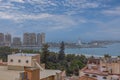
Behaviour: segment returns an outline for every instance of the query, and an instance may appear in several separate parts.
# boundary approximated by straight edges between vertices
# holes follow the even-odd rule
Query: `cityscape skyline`
[[[118,0],[71,0],[61,0],[63,1],[55,0],[44,0],[46,1],[40,0],[0,0],[0,29],[1,27],[0,32],[6,33],[9,32],[13,35],[16,36],[21,36],[22,33],[27,32],[45,32],[47,37],[46,40],[49,41],[75,41],[79,37],[84,40],[92,40],[96,39],[105,40],[120,40],[120,36],[119,38],[120,32],[119,22],[120,20],[120,1]]]
[[[46,33],[41,32],[43,33],[30,33],[26,32],[25,34],[24,32],[22,37],[14,37],[9,33],[4,34],[6,33],[0,33],[0,46],[43,46],[41,45],[45,43],[45,37],[46,39],[45,34]]]

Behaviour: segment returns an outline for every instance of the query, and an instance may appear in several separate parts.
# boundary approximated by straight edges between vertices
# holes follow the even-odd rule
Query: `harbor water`
[[[82,54],[86,55],[99,56],[103,56],[104,54],[108,54],[112,56],[120,56],[120,43],[114,43],[116,44],[107,45],[102,48],[65,48],[65,53],[68,54],[68,53],[71,54]],[[55,52],[59,52],[59,48],[51,48],[48,50]]]

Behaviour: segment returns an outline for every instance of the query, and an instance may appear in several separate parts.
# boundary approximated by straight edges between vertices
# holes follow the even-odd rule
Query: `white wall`
[[[109,80],[107,79],[102,78],[105,76],[99,76],[98,75],[97,80]]]
[[[0,70],[0,80],[14,80],[19,79],[20,75],[18,74],[21,72],[14,71],[2,70]]]
[[[30,56],[20,56],[12,55],[8,55],[8,65],[17,66],[28,66],[28,67],[32,66],[32,57]],[[11,62],[11,59],[13,59],[13,62]],[[18,60],[21,60],[21,62],[18,62]],[[26,60],[28,60],[28,63],[26,63]]]

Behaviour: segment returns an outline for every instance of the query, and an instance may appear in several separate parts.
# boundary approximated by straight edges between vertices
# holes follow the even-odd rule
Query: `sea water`
[[[68,54],[68,53],[71,54],[82,54],[86,55],[99,56],[104,56],[104,54],[108,54],[112,56],[120,56],[120,43],[117,43],[113,44],[104,46],[104,48],[65,48],[65,53]],[[55,52],[59,52],[59,48],[51,48],[48,50]]]

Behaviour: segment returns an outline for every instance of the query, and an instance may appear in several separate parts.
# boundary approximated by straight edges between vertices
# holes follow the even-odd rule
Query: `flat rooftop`
[[[33,54],[29,53],[18,53],[16,54],[12,54],[10,55],[19,56],[31,56],[29,57],[35,56],[40,54],[35,54],[31,53]]]
[[[8,71],[7,66],[0,66],[0,80],[18,80],[20,76],[19,74],[23,72],[24,71],[17,71],[9,70]]]
[[[99,65],[96,65],[96,69],[92,68],[90,69],[89,70],[87,66],[82,69],[83,72],[89,74],[95,74],[105,76],[109,75],[108,74],[108,72],[104,72],[100,71]]]
[[[81,76],[79,80],[98,80],[87,76],[82,76],[82,78]]]
[[[57,73],[61,73],[61,71],[59,70],[42,70],[44,71],[40,71],[40,79],[42,79],[52,76],[56,75]]]
[[[0,66],[0,80],[18,80],[20,76],[20,73],[25,72],[23,71],[9,70],[7,68],[9,67],[5,66]],[[48,77],[56,75],[57,73],[61,73],[61,71],[59,70],[42,70],[44,71],[40,71],[40,79],[48,78]],[[34,68],[33,67],[33,69],[34,69]]]

